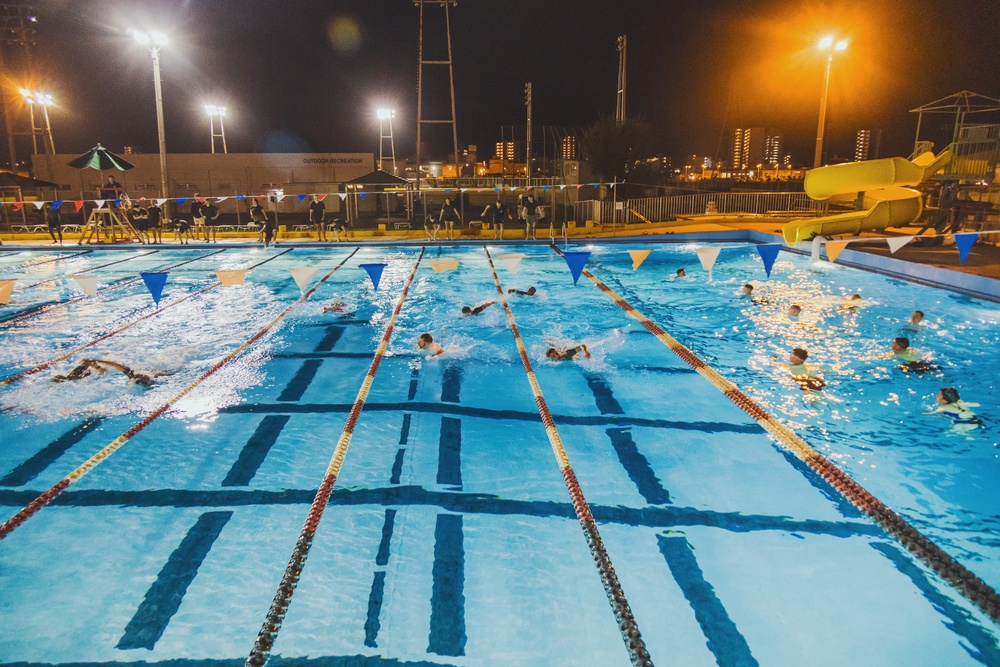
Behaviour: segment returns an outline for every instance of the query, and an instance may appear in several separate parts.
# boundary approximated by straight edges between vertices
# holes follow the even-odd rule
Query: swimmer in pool
[[[346,302],[341,299],[334,302],[323,307],[322,313],[333,312],[342,312],[346,310],[350,306]]]
[[[978,418],[970,408],[979,406],[979,404],[962,401],[957,390],[951,387],[941,389],[935,399],[939,406],[929,414],[943,414],[951,418],[953,425],[961,425],[977,427],[982,424],[982,420]]]
[[[800,305],[796,304],[793,304],[788,307],[787,314],[788,318],[793,321],[798,321],[800,315],[802,310]]]
[[[95,374],[102,375],[112,370],[121,372],[134,384],[144,387],[150,387],[155,383],[152,375],[138,372],[118,362],[107,360],[84,359],[81,363],[66,375],[57,375],[52,378],[53,382],[75,381]]]
[[[677,270],[676,274],[676,278],[680,278],[685,277],[687,276],[685,268],[681,268]]]
[[[508,289],[508,294],[516,294],[526,296],[534,296],[537,290],[535,286],[531,286],[526,290],[520,290],[513,288]]]
[[[890,355],[902,362],[898,367],[905,372],[909,372],[922,373],[937,370],[937,366],[921,359],[920,352],[910,346],[909,338],[900,336],[893,339]]]
[[[775,364],[789,369],[793,379],[797,382],[802,390],[822,390],[826,385],[825,381],[817,374],[817,370],[806,365],[805,362],[809,355],[808,351],[803,348],[794,348],[790,354],[787,363],[776,362],[778,357],[774,356]]]
[[[495,301],[489,301],[478,305],[474,307],[466,306],[462,307],[462,315],[478,315],[484,310],[490,306],[495,304]]]
[[[546,357],[554,361],[561,361],[574,360],[578,358],[581,351],[585,359],[590,359],[591,355],[586,344],[581,344],[568,348],[558,349],[554,347],[550,347],[546,352]]]
[[[855,293],[852,296],[839,306],[839,310],[852,310],[860,308],[865,305],[860,294]]]
[[[748,299],[755,304],[767,304],[770,302],[765,298],[760,298],[753,296],[754,286],[748,283],[743,286],[741,295],[739,297],[741,300]]]
[[[442,346],[433,340],[431,333],[423,333],[419,338],[417,344],[417,349],[426,349],[429,353],[428,358],[432,358],[443,354],[444,350]]]

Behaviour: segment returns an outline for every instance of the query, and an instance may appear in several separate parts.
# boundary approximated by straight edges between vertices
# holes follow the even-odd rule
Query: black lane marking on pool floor
[[[438,468],[436,479],[437,484],[450,487],[449,490],[462,491],[461,462],[461,420],[448,417],[442,417],[440,426]]]
[[[319,369],[323,362],[321,359],[308,359],[303,362],[298,370],[278,397],[277,401],[288,402],[296,402],[300,400],[311,383],[314,379]]]
[[[365,632],[364,646],[377,648],[377,636],[380,629],[380,614],[384,598],[384,588],[386,573],[384,569],[380,569],[375,572],[369,597],[367,614],[364,628]],[[397,509],[386,509],[381,538],[375,561],[378,568],[384,568],[388,564],[391,542]]]
[[[462,366],[456,362],[452,361],[444,364],[442,372],[442,380],[441,401],[451,403],[460,403],[460,396],[462,373]]]
[[[748,643],[729,616],[710,583],[706,581],[694,555],[693,548],[685,537],[657,535],[659,548],[666,561],[673,577],[690,605],[707,640],[707,647],[712,653],[720,667],[755,667],[760,665],[753,657]]]
[[[241,451],[239,456],[220,486],[248,486],[254,477],[289,420],[290,415],[269,415],[262,419],[257,428]]]
[[[34,479],[72,447],[79,442],[88,434],[96,429],[103,421],[103,417],[94,417],[86,420],[41,449],[28,459],[16,467],[0,480],[0,486],[21,486]]]
[[[652,505],[667,504],[671,503],[669,493],[655,474],[646,457],[641,454],[628,429],[624,428],[609,428],[606,432],[611,441],[618,458],[629,477],[645,500]]]
[[[228,512],[209,512],[201,515],[171,555],[146,594],[144,599],[128,624],[116,648],[121,650],[141,648],[153,650],[172,617],[179,609],[185,593],[197,574],[198,570],[225,526],[234,513]]]
[[[608,414],[621,415],[625,414],[621,406],[615,398],[613,394],[611,386],[607,383],[603,377],[593,373],[583,373],[586,381],[594,397],[598,409],[601,414]]]
[[[552,415],[556,423],[569,426],[632,426],[706,432],[711,433],[725,432],[747,434],[764,434],[765,430],[756,422],[737,423],[669,420],[634,417],[623,415],[588,415],[582,416]],[[506,419],[541,423],[541,419],[537,412],[513,410],[496,410],[449,403],[410,402],[406,403],[366,403],[365,412],[405,411],[444,414],[502,420]],[[220,414],[302,414],[349,413],[353,404],[274,404],[258,403],[232,406],[221,409]]]
[[[427,652],[450,657],[465,655],[466,636],[464,610],[464,568],[465,560],[462,516],[454,514],[439,514],[436,521],[434,555],[432,570],[432,588],[430,626]]]
[[[885,533],[870,521],[856,520],[834,521],[706,510],[673,505],[665,507],[636,507],[591,505],[596,522],[634,527],[671,528],[686,526],[714,527],[736,533],[747,533],[765,530],[824,535],[835,537],[881,536]],[[482,515],[577,519],[572,503],[539,500],[527,501],[502,498],[491,494],[429,490],[422,487],[401,485],[374,489],[333,489],[328,505],[332,506],[433,507],[449,512]],[[137,491],[67,490],[51,502],[53,507],[116,507],[207,508],[292,505],[311,505],[317,489],[295,489],[276,491],[240,489],[215,490],[162,489]],[[0,506],[22,507],[40,494],[39,490],[0,490]]]

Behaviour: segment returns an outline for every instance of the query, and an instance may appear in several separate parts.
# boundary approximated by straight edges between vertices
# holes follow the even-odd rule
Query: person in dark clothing
[[[196,239],[201,238],[205,231],[204,228],[204,219],[202,210],[203,206],[203,201],[198,198],[198,194],[196,192],[194,197],[191,201],[190,208],[194,230],[194,235]]]
[[[466,306],[463,307],[462,310],[463,315],[478,315],[484,310],[488,307],[495,304],[495,301],[489,301],[478,305],[474,307]]]
[[[148,242],[148,237],[147,233],[148,227],[148,210],[140,205],[134,205],[130,210],[131,223],[142,241]]]
[[[154,201],[152,205],[147,210],[147,222],[148,236],[152,238],[151,243],[162,243],[162,233],[161,229],[162,217],[162,208]]]
[[[312,201],[309,206],[309,223],[316,225],[319,241],[327,241],[326,235],[325,218],[325,205],[318,195],[313,195]]]
[[[536,201],[533,195],[529,194],[523,203],[524,214],[526,223],[526,238],[536,239],[536,234],[535,228],[537,223],[537,214],[540,203]]]
[[[204,241],[207,243],[211,241],[217,243],[217,232],[218,220],[221,214],[220,208],[210,201],[206,200],[201,209],[201,213],[205,224],[205,232]]]
[[[265,224],[267,221],[267,217],[264,208],[259,200],[254,200],[250,208],[251,220],[259,226],[258,242],[263,242]]]
[[[43,213],[44,219],[47,225],[49,233],[53,240],[53,245],[56,244],[62,245],[63,241],[62,233],[61,229],[62,225],[61,216],[59,207],[52,205],[56,202],[49,202],[45,207]]]
[[[99,191],[100,197],[102,199],[112,201],[120,199],[123,188],[113,175],[109,175],[105,184],[103,184]]]
[[[454,224],[457,220],[461,224],[461,219],[456,208],[452,203],[450,198],[446,198],[439,215],[440,221],[444,223],[447,234],[450,240],[454,238]]]
[[[490,222],[493,228],[494,234],[494,239],[503,239],[504,223],[508,216],[507,208],[505,204],[498,198],[495,202],[487,206],[482,215],[482,218]]]

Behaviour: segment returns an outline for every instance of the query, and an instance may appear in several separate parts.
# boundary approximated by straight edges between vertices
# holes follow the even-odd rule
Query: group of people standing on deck
[[[438,233],[443,227],[447,240],[453,240],[455,223],[462,224],[461,213],[451,198],[446,198],[440,209],[429,213],[424,221],[424,229],[427,240],[438,241]],[[525,223],[525,239],[536,239],[536,228],[539,221],[548,220],[545,205],[530,194],[519,196],[515,209],[517,219]],[[499,196],[495,201],[487,205],[480,215],[482,222],[490,224],[494,234],[493,239],[503,239],[505,224],[511,220],[511,212]],[[549,236],[553,238],[553,229],[550,221]]]

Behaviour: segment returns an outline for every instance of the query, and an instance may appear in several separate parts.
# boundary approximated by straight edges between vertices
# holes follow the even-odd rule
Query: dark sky
[[[1000,3],[996,0],[735,1],[709,0],[461,0],[451,11],[459,143],[479,145],[481,157],[490,157],[502,125],[524,125],[523,83],[534,82],[534,124],[583,127],[614,113],[617,70],[616,35],[628,35],[628,115],[642,117],[655,129],[653,150],[681,159],[684,154],[726,155],[722,138],[733,125],[774,127],[783,132],[797,164],[811,162],[825,59],[814,50],[818,37],[829,32],[850,38],[850,48],[834,60],[830,89],[827,136],[831,153],[850,153],[857,128],[883,129],[882,155],[910,153],[917,119],[907,110],[964,89],[1000,98]],[[58,152],[82,152],[98,142],[117,150],[127,143],[155,153],[157,146],[151,58],[126,32],[130,26],[162,30],[172,41],[162,52],[167,147],[170,152],[206,152],[210,144],[205,102],[227,106],[226,133],[230,152],[276,151],[377,152],[379,130],[372,110],[384,103],[397,108],[394,130],[399,155],[413,154],[416,131],[418,10],[411,0],[47,0],[35,3],[39,20],[34,86],[50,91],[61,106],[50,113]],[[443,54],[444,40],[432,38],[443,23],[441,10],[427,7],[427,58]],[[424,92],[435,103],[447,103],[447,89],[428,79]],[[429,151],[443,158],[451,139],[431,140]],[[939,131],[952,121],[941,116],[924,127]],[[7,85],[21,78],[10,62]]]

